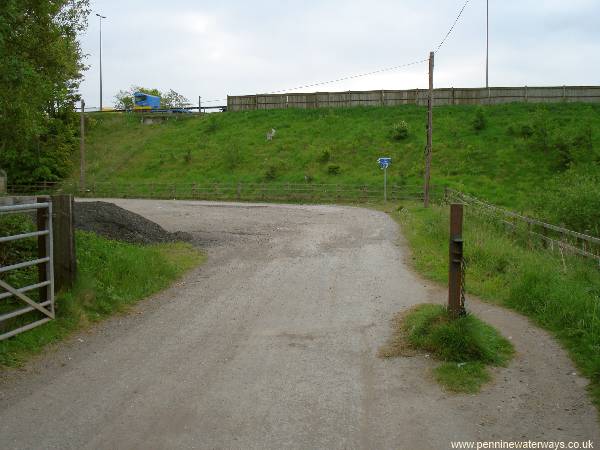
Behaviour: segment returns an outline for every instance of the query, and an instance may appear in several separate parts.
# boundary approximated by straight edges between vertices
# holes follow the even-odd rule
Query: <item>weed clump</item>
[[[275,180],[277,177],[277,168],[273,165],[269,165],[265,171],[264,176],[265,180],[270,181]]]
[[[454,319],[450,317],[446,309],[442,305],[424,304],[415,307],[404,314],[398,315],[394,320],[394,334],[389,343],[380,350],[380,357],[408,356],[422,350],[445,363],[435,370],[436,379],[449,390],[457,392],[476,392],[490,378],[485,365],[505,366],[514,352],[512,345],[493,328],[470,314]]]
[[[479,132],[485,129],[487,124],[487,121],[484,113],[483,108],[479,107],[480,108],[477,108],[475,113],[475,117],[472,124],[473,128],[476,132]]]
[[[318,162],[322,163],[326,163],[330,161],[331,157],[331,155],[329,151],[327,150],[323,150],[319,156],[318,158]]]
[[[329,165],[327,169],[328,174],[331,175],[339,175],[341,171],[341,169],[339,165]]]
[[[391,136],[393,140],[400,141],[406,139],[409,135],[409,127],[407,123],[403,120],[401,120],[393,125],[391,132]]]

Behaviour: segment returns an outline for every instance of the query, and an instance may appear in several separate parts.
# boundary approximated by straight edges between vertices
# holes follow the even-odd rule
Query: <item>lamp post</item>
[[[489,88],[489,0],[486,0],[486,88],[490,89]]]
[[[106,19],[106,16],[103,16],[97,13],[95,15],[99,17],[100,29],[99,35],[100,33],[99,49],[100,63],[99,67],[100,71],[100,110],[101,112],[103,107],[102,80],[102,19]]]

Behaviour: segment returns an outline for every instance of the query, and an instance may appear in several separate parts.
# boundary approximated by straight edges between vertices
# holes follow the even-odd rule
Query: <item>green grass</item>
[[[597,263],[582,258],[565,255],[564,262],[559,253],[550,252],[537,243],[529,242],[524,237],[508,234],[488,218],[480,216],[467,208],[464,227],[465,259],[467,263],[466,286],[469,293],[475,294],[488,301],[511,308],[529,317],[540,326],[552,332],[567,350],[581,373],[590,379],[590,392],[596,405],[600,407],[600,280]],[[430,279],[446,284],[448,275],[448,207],[433,206],[427,210],[416,204],[408,203],[390,213],[400,224],[412,250],[413,265],[421,273]]]
[[[434,369],[434,375],[436,380],[449,391],[453,392],[474,394],[480,391],[483,385],[491,380],[491,376],[483,363],[465,363],[445,362]]]
[[[423,152],[425,144],[426,108],[410,105],[393,107],[369,107],[305,110],[294,109],[213,114],[201,117],[185,117],[154,125],[141,125],[137,116],[111,113],[89,115],[90,126],[87,143],[88,181],[129,184],[138,182],[175,183],[243,182],[294,183],[380,184],[382,176],[375,160],[381,156],[392,156],[393,162],[388,172],[390,184],[421,185],[423,174]],[[600,173],[600,104],[508,104],[487,107],[463,106],[437,107],[434,112],[434,145],[432,179],[434,184],[453,186],[514,209],[533,209],[532,199],[544,193],[549,181],[559,176],[568,167],[592,167],[594,172]],[[408,137],[398,140],[393,137],[394,126],[402,121],[408,125]],[[485,128],[477,130],[473,123],[481,110],[485,118]],[[273,127],[278,131],[273,141],[267,142],[264,134]],[[534,135],[527,134],[527,127],[534,131]]]
[[[56,305],[57,319],[34,329],[4,341],[0,342],[0,366],[17,366],[24,362],[30,355],[40,352],[45,346],[64,338],[76,330],[98,321],[115,313],[126,311],[129,306],[150,295],[167,287],[187,270],[199,264],[204,260],[204,256],[191,245],[183,243],[174,243],[145,246],[124,243],[105,239],[92,233],[77,232],[76,239],[79,275],[76,285],[71,291],[61,293],[57,296]]]
[[[398,315],[393,322],[395,328],[392,340],[379,352],[382,357],[400,356],[414,350],[430,353],[435,359],[445,362],[435,370],[435,378],[449,391],[473,393],[478,392],[481,386],[490,379],[486,365],[503,366],[507,364],[514,352],[513,346],[492,327],[470,314],[454,319],[450,318],[446,308],[440,305],[424,304],[415,307],[405,313]]]

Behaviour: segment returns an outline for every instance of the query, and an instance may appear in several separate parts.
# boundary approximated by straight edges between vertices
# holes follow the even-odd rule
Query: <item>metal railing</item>
[[[2,244],[19,240],[37,238],[40,243],[43,238],[43,245],[38,246],[40,251],[37,258],[0,267],[0,288],[5,291],[0,293],[0,300],[4,301],[0,318],[0,324],[6,326],[9,320],[31,312],[37,311],[42,314],[43,318],[24,324],[20,323],[13,329],[0,334],[0,341],[43,324],[55,318],[54,301],[53,247],[52,230],[52,204],[49,200],[41,202],[0,206],[0,215],[20,213],[27,211],[37,211],[38,217],[38,230],[30,232],[4,236],[0,236],[0,243]],[[38,282],[18,287],[11,286],[7,281],[1,278],[2,274],[29,267],[44,265],[44,269],[38,272]],[[15,309],[7,308],[9,297],[13,297],[29,305],[23,308]],[[38,302],[25,293],[38,289],[40,296]]]

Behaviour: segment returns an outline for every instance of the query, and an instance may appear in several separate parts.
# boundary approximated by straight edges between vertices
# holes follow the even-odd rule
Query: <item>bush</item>
[[[329,151],[325,149],[326,150],[323,150],[319,156],[318,161],[318,162],[322,163],[326,163],[330,161],[331,157],[331,155]]]
[[[188,149],[185,154],[184,156],[184,160],[186,164],[190,164],[192,160],[191,149]]]
[[[536,113],[532,128],[531,143],[531,147],[546,153],[551,149],[551,126],[546,113],[545,110],[540,110]]]
[[[528,139],[533,136],[534,132],[534,131],[531,125],[527,124],[526,124],[522,126],[520,130],[520,136],[526,139]]]
[[[329,175],[339,175],[341,170],[339,165],[329,165],[327,171]]]
[[[473,124],[473,129],[478,132],[483,130],[486,126],[486,118],[484,114],[483,108],[479,107],[476,111],[474,120],[473,121],[472,126]]]
[[[264,175],[265,180],[270,181],[275,180],[277,176],[277,168],[274,166],[272,165],[268,167],[265,172]]]
[[[393,140],[399,141],[405,139],[409,136],[409,128],[407,123],[403,120],[401,120],[401,121],[393,125],[391,132],[391,136]]]

